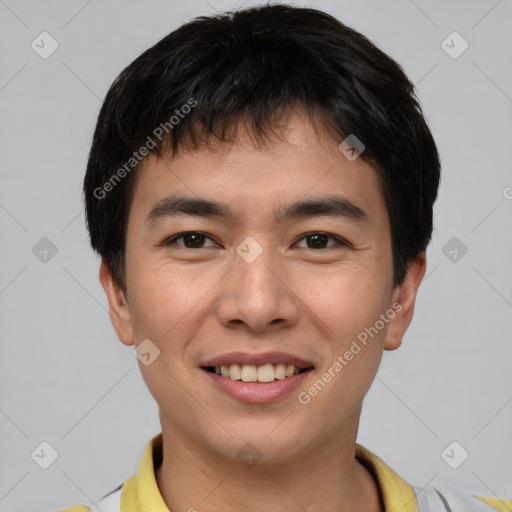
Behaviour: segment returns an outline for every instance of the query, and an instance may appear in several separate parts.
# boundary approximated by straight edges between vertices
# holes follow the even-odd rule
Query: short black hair
[[[360,157],[372,163],[380,179],[390,219],[394,285],[402,282],[409,262],[428,246],[433,228],[433,207],[440,179],[440,163],[437,149],[411,82],[399,64],[379,49],[362,34],[323,11],[283,4],[267,4],[236,11],[196,18],[175,30],[144,52],[123,70],[108,90],[97,120],[84,181],[86,217],[92,247],[106,262],[116,282],[126,294],[125,245],[128,214],[140,162],[150,153],[160,157],[166,154],[176,155],[181,150],[195,150],[214,141],[223,142],[233,141],[240,127],[244,127],[258,142],[269,140],[286,116],[297,109],[304,109],[314,126],[318,121],[341,143],[348,135],[354,135],[366,146]]]

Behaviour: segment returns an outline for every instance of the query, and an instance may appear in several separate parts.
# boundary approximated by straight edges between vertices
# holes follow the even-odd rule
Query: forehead
[[[254,138],[242,128],[238,130],[238,138],[232,143],[223,143],[193,151],[182,151],[174,158],[169,155],[158,158],[150,154],[139,168],[129,216],[138,219],[147,219],[158,204],[171,195],[206,198],[230,205],[229,213],[239,221],[245,216],[260,216],[266,209],[275,221],[277,209],[302,199],[331,195],[341,196],[364,211],[372,221],[382,221],[382,216],[387,217],[385,202],[379,178],[373,166],[362,158],[351,161],[340,151],[339,146],[342,141],[321,128],[315,127],[299,112],[291,116],[279,135],[260,145],[255,144]]]

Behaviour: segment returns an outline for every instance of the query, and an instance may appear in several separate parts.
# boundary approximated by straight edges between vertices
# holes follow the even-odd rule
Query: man
[[[266,5],[223,15],[198,18],[174,31],[127,66],[111,86],[99,115],[84,182],[87,219],[92,247],[102,256],[100,279],[108,298],[111,320],[121,343],[134,346],[144,380],[158,404],[162,432],[149,441],[137,473],[97,504],[103,512],[217,511],[399,512],[510,510],[511,502],[474,496],[456,490],[413,487],[356,440],[363,399],[372,384],[384,350],[397,350],[411,321],[417,292],[426,268],[425,252],[432,233],[432,211],[439,183],[440,167],[437,149],[411,85],[400,66],[359,33],[320,11],[283,5]],[[88,510],[82,505],[67,510]]]

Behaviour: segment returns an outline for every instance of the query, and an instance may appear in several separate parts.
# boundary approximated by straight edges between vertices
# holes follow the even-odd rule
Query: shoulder
[[[444,511],[461,512],[490,512],[494,511],[503,512],[508,512],[512,511],[512,499],[505,499],[485,497],[452,487],[443,487],[439,488],[431,486],[425,488],[413,487],[418,504],[418,512],[432,512],[440,510]]]
[[[112,491],[102,498],[96,503],[97,507],[103,512],[120,512],[120,505],[122,489],[122,485],[113,491]],[[82,504],[58,510],[57,512],[93,512],[90,507]]]

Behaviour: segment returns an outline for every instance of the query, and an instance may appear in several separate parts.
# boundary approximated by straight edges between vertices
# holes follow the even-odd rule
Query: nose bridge
[[[277,254],[269,248],[259,244],[254,239],[242,242],[238,248],[234,259],[232,271],[228,274],[229,284],[223,292],[218,310],[219,319],[223,325],[244,323],[253,330],[261,331],[277,323],[295,323],[298,317],[297,306],[291,291],[285,284],[286,280],[279,275],[281,268]]]
[[[264,247],[259,244],[256,246],[257,242],[250,240],[241,244],[237,249],[237,256],[234,263],[234,288],[237,298],[248,307],[257,307],[261,308],[265,305],[269,308],[274,307],[279,292],[276,280],[276,259],[268,245]]]
[[[276,267],[276,259],[270,248],[262,249],[260,253],[255,256],[254,249],[250,248],[249,255],[253,257],[249,260],[243,256],[236,257],[234,271],[235,283],[241,283],[237,288],[237,293],[248,291],[253,294],[268,295],[267,300],[275,297],[277,291],[276,287],[278,279],[275,275],[279,273]]]

